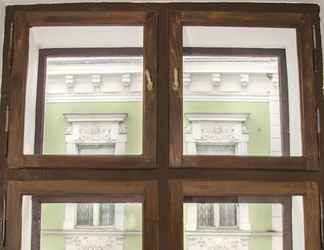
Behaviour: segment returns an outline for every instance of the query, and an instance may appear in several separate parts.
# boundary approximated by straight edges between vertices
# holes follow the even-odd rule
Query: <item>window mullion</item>
[[[99,205],[100,204],[96,203],[94,204],[93,205],[93,224],[94,226],[98,226],[100,223],[100,218]]]

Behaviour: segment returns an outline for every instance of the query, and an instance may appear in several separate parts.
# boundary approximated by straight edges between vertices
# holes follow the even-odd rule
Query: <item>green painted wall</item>
[[[266,155],[270,155],[270,131],[269,108],[267,103],[243,102],[213,102],[208,101],[204,102],[184,102],[184,114],[188,113],[197,112],[204,112],[209,113],[213,112],[228,113],[250,113],[249,117],[246,123],[248,130],[249,137],[248,148],[248,154],[257,156]],[[187,121],[184,119],[185,126]]]
[[[105,103],[104,102],[98,103],[94,103],[90,102],[88,103],[82,102],[84,103],[47,103],[44,120],[45,121],[44,136],[44,154],[66,154],[64,134],[64,130],[67,124],[66,123],[63,116],[64,113],[127,113],[128,116],[126,124],[128,128],[128,138],[126,154],[142,154],[142,123],[143,117],[142,115],[143,111],[141,102],[133,102],[123,103],[119,102]]]
[[[260,232],[269,232],[272,228],[272,204],[251,204],[249,207],[249,214],[251,226],[251,230],[253,231]],[[271,237],[263,237],[257,236],[259,237],[252,237],[249,241],[249,250],[271,250],[272,248],[272,241]]]

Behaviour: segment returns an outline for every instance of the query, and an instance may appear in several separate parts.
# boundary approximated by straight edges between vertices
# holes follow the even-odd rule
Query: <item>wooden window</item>
[[[305,244],[305,249],[311,249],[317,245],[314,241],[320,242],[319,221],[312,225],[312,210],[315,214],[319,214],[318,193],[317,184],[308,182],[258,182],[236,181],[205,181],[173,180],[169,182],[169,187],[172,191],[170,199],[170,229],[169,240],[174,243],[170,246],[174,249],[195,249],[205,245],[206,248],[243,249],[249,249],[250,240],[257,236],[262,231],[272,239],[272,249],[294,249],[293,246]],[[235,229],[229,234],[216,233],[212,234],[209,227],[209,232],[204,234],[195,230],[201,226],[198,219],[198,226],[192,218],[198,203],[203,203],[206,214],[209,213],[209,217],[204,218],[204,225],[215,225],[215,221],[219,221],[220,225],[228,229],[238,222]],[[211,206],[204,205],[214,203],[223,204],[219,208],[225,216],[221,217],[215,217],[215,209],[211,211]],[[268,226],[264,225],[260,226],[256,225],[251,226],[251,221],[259,221],[267,218],[272,221]],[[234,210],[227,205],[233,205],[233,201],[237,204],[238,216],[234,217]],[[241,232],[248,232],[249,237],[242,235]],[[210,217],[213,212],[214,218]],[[275,198],[272,194],[276,194]],[[308,235],[310,231],[312,234]]]
[[[127,237],[133,238],[132,243],[136,249],[156,249],[157,235],[157,221],[158,212],[157,203],[156,182],[131,182],[65,181],[47,181],[44,187],[45,182],[39,181],[35,182],[13,182],[9,184],[8,216],[15,219],[8,228],[8,233],[21,232],[16,234],[23,237],[18,240],[8,243],[8,249],[18,249],[21,241],[22,249],[45,249],[51,243],[51,237],[55,237],[55,231],[58,230],[66,239],[64,244],[66,249],[77,249],[81,247],[89,248],[96,247],[117,249],[128,244]],[[12,212],[23,215],[11,217]],[[62,231],[57,227],[61,224],[64,218]],[[116,210],[115,218],[110,213]],[[127,220],[131,220],[131,224],[127,224]],[[127,215],[131,211],[131,216]],[[142,236],[142,231],[146,233]]]
[[[70,11],[71,16],[75,16],[74,22],[67,21],[60,11],[54,11],[50,14],[56,21],[41,13],[36,17],[32,11],[25,11],[24,15],[16,14],[14,18],[17,23],[17,38],[23,41],[15,50],[15,68],[20,68],[26,73],[22,74],[17,72],[19,88],[26,90],[19,94],[19,104],[14,101],[17,97],[11,96],[16,108],[12,111],[17,115],[11,115],[10,124],[25,124],[21,127],[10,126],[12,148],[8,146],[8,157],[11,166],[46,167],[65,167],[69,166],[87,168],[91,165],[102,168],[154,168],[156,163],[157,109],[156,95],[157,83],[157,12],[153,10],[111,10],[107,12],[98,10],[93,16],[83,11],[78,12]],[[25,56],[17,55],[18,51],[22,52]],[[19,110],[25,110],[18,116]],[[54,164],[56,158],[61,160]]]
[[[302,13],[289,14],[285,13],[249,13],[249,20],[242,22],[246,12],[242,10],[226,11],[216,9],[207,11],[179,8],[172,13],[170,24],[171,36],[169,40],[170,52],[169,62],[170,96],[170,138],[169,154],[171,167],[243,168],[280,169],[286,168],[299,169],[319,169],[316,125],[317,100],[314,96],[316,88],[312,83],[315,79],[315,73],[312,67],[314,62],[304,63],[312,52],[314,44],[311,32],[307,34],[305,30],[311,31],[314,24],[311,18]],[[306,128],[308,125],[314,128],[312,133]],[[276,42],[281,41],[283,36],[286,44]],[[313,99],[312,103],[303,100]],[[307,112],[308,118],[304,117]]]
[[[261,248],[268,250],[318,250],[321,245],[320,226],[321,222],[320,195],[324,196],[322,183],[323,171],[319,167],[319,153],[322,149],[320,131],[323,104],[319,102],[321,98],[322,72],[319,6],[312,4],[193,3],[145,4],[141,3],[76,3],[46,5],[6,6],[6,16],[0,124],[0,159],[3,203],[0,207],[0,217],[3,228],[0,239],[7,250],[78,250],[83,249],[140,250],[180,250],[233,249],[248,250]],[[126,109],[134,109],[139,98],[143,105],[134,113],[116,108],[117,104],[123,107],[125,98],[132,100]],[[34,39],[40,40],[39,55],[30,53],[35,46]],[[251,39],[256,31],[264,43]],[[94,107],[98,99],[110,105]],[[138,124],[136,128],[129,126],[130,121]]]

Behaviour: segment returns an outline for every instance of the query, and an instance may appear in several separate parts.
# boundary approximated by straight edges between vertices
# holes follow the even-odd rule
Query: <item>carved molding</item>
[[[248,237],[238,237],[206,236],[201,236],[197,235],[199,236],[187,236],[186,238],[188,242],[187,241],[188,250],[248,250]]]
[[[197,145],[208,145],[223,146],[230,145],[234,146],[236,155],[245,155],[247,152],[247,143],[249,139],[248,132],[245,123],[250,115],[246,113],[188,113],[184,115],[188,122],[188,126],[185,128],[184,147],[186,154],[197,154]],[[219,154],[219,152],[214,152],[215,154]]]
[[[113,235],[106,236],[96,235],[75,235],[65,236],[65,249],[68,250],[112,250],[110,249],[119,250],[123,250],[123,247],[124,237],[121,233],[120,235],[112,236]]]
[[[64,115],[66,122],[67,120],[68,125],[65,131],[65,140],[68,154],[78,154],[78,145],[83,144],[81,145],[93,144],[91,145],[109,144],[113,144],[115,149],[115,154],[120,154],[124,153],[126,149],[127,137],[127,128],[125,123],[127,118],[127,113],[69,113]]]

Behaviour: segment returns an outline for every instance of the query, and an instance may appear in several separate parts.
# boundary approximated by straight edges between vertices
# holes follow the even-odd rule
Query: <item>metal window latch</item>
[[[150,71],[147,69],[145,71],[145,75],[147,83],[147,84],[146,86],[148,91],[152,91],[154,87],[154,84],[151,77]]]
[[[174,81],[172,87],[172,88],[174,91],[178,91],[180,85],[179,80],[179,73],[177,68],[174,68],[173,74],[174,76]]]

